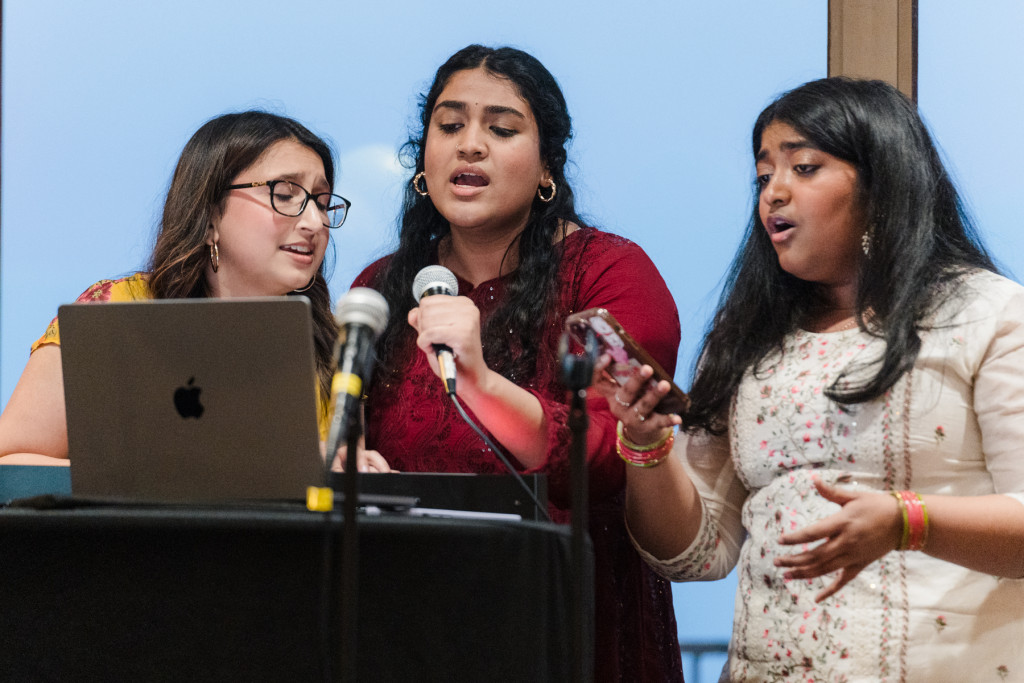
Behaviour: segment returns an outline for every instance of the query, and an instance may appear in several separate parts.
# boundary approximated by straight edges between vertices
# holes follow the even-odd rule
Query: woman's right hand
[[[452,350],[458,370],[458,387],[464,390],[474,389],[488,378],[489,370],[484,359],[481,338],[480,311],[472,300],[464,296],[429,296],[423,298],[417,307],[410,310],[407,321],[417,331],[417,345],[425,355],[432,370],[440,376],[434,345],[446,345]],[[462,397],[466,391],[458,391]]]
[[[629,441],[641,445],[657,442],[664,436],[665,430],[681,424],[681,419],[678,415],[658,413],[653,410],[672,387],[668,381],[662,381],[652,386],[650,380],[653,374],[653,368],[647,364],[635,369],[627,382],[621,386],[606,371],[612,361],[610,355],[602,354],[595,366],[594,377],[592,385],[608,402],[610,411],[623,425],[623,433]]]

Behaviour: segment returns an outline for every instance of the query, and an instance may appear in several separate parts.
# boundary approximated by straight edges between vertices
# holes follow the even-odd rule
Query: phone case
[[[621,386],[626,383],[634,369],[646,364],[655,369],[650,381],[652,386],[664,379],[671,384],[671,391],[664,396],[654,410],[663,413],[679,413],[686,409],[689,402],[685,393],[673,382],[672,378],[626,331],[605,308],[593,308],[570,315],[566,320],[565,328],[579,344],[584,345],[588,327],[595,332],[601,353],[607,353],[613,360],[607,371]]]

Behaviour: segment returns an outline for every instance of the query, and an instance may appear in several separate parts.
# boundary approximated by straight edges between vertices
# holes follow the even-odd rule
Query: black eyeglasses
[[[245,189],[266,186],[270,189],[271,206],[277,213],[290,217],[300,216],[305,209],[310,198],[312,198],[317,209],[321,213],[323,225],[329,228],[339,228],[344,222],[352,202],[339,195],[331,193],[310,193],[298,184],[285,180],[271,180],[273,181],[254,182],[227,186],[226,190]]]

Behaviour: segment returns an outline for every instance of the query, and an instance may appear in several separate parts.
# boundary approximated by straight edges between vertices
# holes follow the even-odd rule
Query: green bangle
[[[630,465],[645,468],[653,467],[659,464],[671,455],[674,442],[674,435],[672,435],[659,447],[646,451],[640,452],[632,450],[620,441],[616,441],[616,450],[621,459]]]
[[[657,441],[651,444],[645,445],[636,444],[629,440],[624,434],[624,425],[620,420],[617,425],[617,435],[618,439],[627,449],[641,453],[658,449],[665,444],[668,440],[674,436],[675,430],[671,429],[661,438]]]
[[[898,550],[907,550],[909,543],[910,531],[909,516],[906,503],[898,491],[893,490],[889,492],[896,500],[901,512],[903,524],[901,538]]]

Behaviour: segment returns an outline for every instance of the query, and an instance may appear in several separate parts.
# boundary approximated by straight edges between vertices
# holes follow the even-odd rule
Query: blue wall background
[[[684,334],[677,378],[683,386],[725,270],[750,214],[753,170],[748,147],[752,121],[775,94],[827,72],[827,3],[798,0],[710,2],[655,0],[630,8],[610,0],[436,5],[422,2],[356,3],[323,0],[147,3],[9,0],[3,3],[3,114],[0,258],[0,406],[6,402],[28,357],[28,349],[57,310],[94,281],[144,268],[173,165],[184,142],[203,121],[222,112],[257,107],[296,117],[335,143],[341,165],[336,190],[354,202],[348,223],[334,235],[333,295],[337,298],[364,265],[391,247],[400,187],[407,175],[394,156],[415,115],[417,97],[446,56],[472,42],[515,45],[536,55],[559,78],[574,117],[576,136],[570,152],[581,207],[590,222],[642,244],[660,268],[677,301]],[[973,5],[946,0],[920,2],[919,102],[994,252],[1009,269],[1020,272],[1022,236],[1014,209],[1024,195],[1013,169],[1024,155],[1019,125],[1024,119],[1024,54],[1014,30],[1024,24],[1024,6],[1012,0]],[[735,581],[677,586],[675,593],[681,637],[693,640],[729,638]],[[714,671],[722,663],[711,658],[704,668]]]

